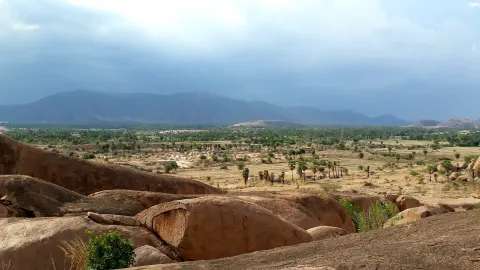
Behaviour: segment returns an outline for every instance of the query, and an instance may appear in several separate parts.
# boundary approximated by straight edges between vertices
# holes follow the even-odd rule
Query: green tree
[[[244,180],[245,185],[247,185],[248,180],[249,176],[249,170],[248,168],[244,168],[242,172],[242,176]]]
[[[456,159],[459,159],[461,155],[459,154],[461,153],[455,153],[455,155],[454,155]]]
[[[314,164],[313,165],[312,163],[310,168],[313,174],[313,179],[315,182],[316,178],[316,174],[318,171],[318,166]]]
[[[427,158],[428,150],[426,149],[425,150],[424,148],[423,153],[426,161]]]
[[[362,152],[361,151],[358,155],[360,159],[363,159],[364,157],[364,153]]]
[[[293,160],[289,160],[288,163],[289,169],[291,170],[292,182],[293,180],[293,174],[295,173],[293,173],[296,167],[296,165],[294,161]]]
[[[297,171],[301,172],[298,174],[303,175],[304,181],[306,181],[306,173],[305,173],[308,168],[308,167],[307,163],[303,160],[299,160],[297,165],[298,167],[297,166]]]
[[[89,240],[87,251],[87,264],[86,268],[89,269],[101,270],[127,268],[132,265],[134,261],[134,251],[135,247],[131,240],[124,239],[116,232],[112,232],[96,235],[90,231],[88,232]]]

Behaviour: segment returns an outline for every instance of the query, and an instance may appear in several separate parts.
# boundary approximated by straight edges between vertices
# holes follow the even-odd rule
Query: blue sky
[[[176,92],[205,91],[248,100],[262,100],[281,105],[302,105],[331,110],[349,109],[372,115],[391,113],[409,120],[421,118],[445,119],[451,117],[480,118],[477,107],[480,94],[480,1],[448,0],[206,0],[198,1],[124,0],[0,0],[0,104],[26,103],[53,93],[83,89],[116,92],[146,92],[163,94]]]

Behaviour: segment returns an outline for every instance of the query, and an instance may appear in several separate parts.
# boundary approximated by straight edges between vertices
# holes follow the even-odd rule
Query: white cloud
[[[469,5],[470,7],[475,8],[479,8],[480,6],[480,2],[470,2]]]
[[[11,29],[17,31],[34,31],[40,29],[40,25],[34,24],[28,24],[21,22],[18,22],[11,24]]]

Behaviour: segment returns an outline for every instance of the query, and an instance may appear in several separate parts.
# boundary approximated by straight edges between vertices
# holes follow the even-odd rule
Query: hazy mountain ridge
[[[227,125],[261,119],[272,119],[311,125],[360,125],[391,126],[404,125],[408,122],[391,115],[384,115],[372,118],[362,114],[351,111],[324,111],[309,107],[293,107],[289,108],[277,106],[266,102],[249,102],[227,98],[207,93],[180,93],[169,95],[143,94],[114,94],[94,91],[78,90],[70,92],[65,92],[45,97],[35,102],[23,105],[14,105],[0,106],[0,122],[34,123],[38,122],[57,123],[95,123],[104,121],[123,122],[182,124],[204,124]]]

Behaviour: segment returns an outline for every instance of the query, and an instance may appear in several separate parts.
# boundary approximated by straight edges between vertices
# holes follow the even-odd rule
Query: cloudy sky
[[[26,103],[53,93],[83,89],[116,92],[144,92],[164,94],[178,92],[205,91],[248,100],[262,100],[281,105],[305,105],[327,110],[350,109],[370,115],[390,113],[409,120],[424,118],[442,119],[452,117],[480,118],[478,107],[480,96],[480,1],[454,0],[178,0],[0,0],[0,104]]]

